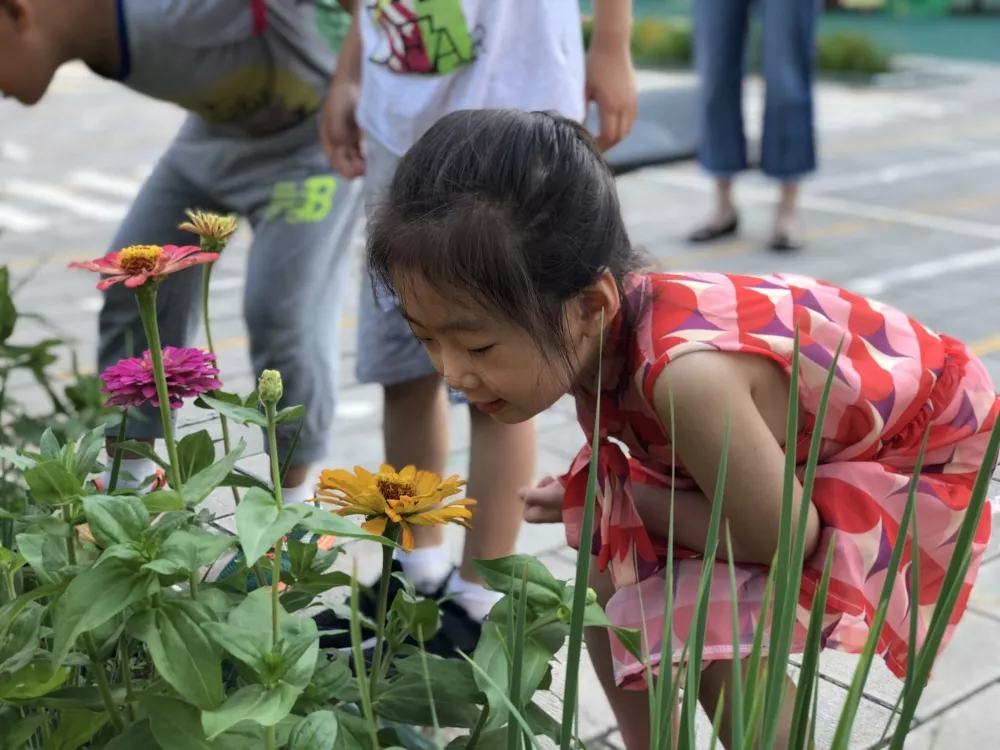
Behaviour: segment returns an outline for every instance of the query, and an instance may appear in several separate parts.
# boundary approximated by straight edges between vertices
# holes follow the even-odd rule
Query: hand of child
[[[562,484],[555,478],[549,476],[541,480],[535,488],[527,488],[520,491],[519,495],[525,504],[524,517],[527,522],[539,524],[546,523],[562,523],[562,506],[564,491]]]
[[[632,66],[628,44],[600,43],[595,37],[588,52],[586,70],[586,100],[597,104],[600,126],[596,139],[598,146],[604,150],[609,149],[627,136],[637,118],[638,104],[634,70]]]
[[[320,136],[324,151],[334,169],[344,178],[351,179],[365,175],[365,163],[361,130],[357,124],[355,116],[360,90],[358,83],[338,76],[334,80],[323,108],[320,124]]]

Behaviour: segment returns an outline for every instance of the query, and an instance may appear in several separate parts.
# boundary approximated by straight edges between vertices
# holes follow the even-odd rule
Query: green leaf
[[[26,558],[34,573],[44,584],[52,586],[60,584],[62,580],[60,573],[68,563],[65,542],[51,535],[35,533],[21,533],[16,536],[18,550]]]
[[[203,710],[218,709],[224,698],[221,665],[221,653],[205,632],[204,625],[214,621],[213,613],[209,608],[195,601],[177,598],[165,600],[157,606],[129,618],[128,625],[129,633],[145,644],[153,662],[163,679],[187,699]]]
[[[236,472],[231,472],[219,485],[223,487],[252,488],[256,487],[270,492],[270,485],[266,482],[253,477]]]
[[[78,498],[83,493],[83,486],[79,479],[65,466],[61,460],[49,460],[37,464],[23,472],[24,479],[28,486],[36,503],[56,506],[66,504]]]
[[[152,733],[162,750],[218,750],[218,746],[208,742],[202,726],[198,709],[192,705],[170,697],[150,694],[146,694],[140,700],[141,707],[149,714]]]
[[[182,495],[186,506],[191,507],[196,506],[206,499],[211,492],[228,476],[246,448],[246,442],[241,438],[235,449],[221,459],[191,477],[184,483]]]
[[[150,524],[149,514],[144,504],[138,497],[131,495],[91,495],[83,498],[83,508],[94,539],[100,547],[105,549],[115,544],[138,543]]]
[[[85,435],[81,440],[74,467],[74,473],[82,483],[93,472],[100,452],[104,447],[104,425],[100,425]]]
[[[236,540],[230,536],[211,533],[199,527],[179,528],[169,536],[160,549],[156,562],[162,564],[158,567],[148,564],[144,567],[172,574],[181,572],[190,573],[198,571],[201,567],[217,560],[223,553],[234,545]]]
[[[634,656],[641,661],[643,659],[641,646],[642,640],[641,631],[637,629],[616,627],[612,624],[599,604],[595,602],[586,606],[584,613],[584,627],[601,627],[613,632],[622,645]]]
[[[267,423],[266,416],[258,410],[242,406],[238,406],[221,400],[203,395],[199,400],[218,413],[240,424],[249,424],[266,427]]]
[[[338,708],[333,710],[337,717],[339,726],[339,733],[333,750],[372,750],[366,721],[358,715]]]
[[[214,463],[216,455],[214,442],[207,430],[202,430],[185,436],[177,445],[178,458],[181,481],[186,483],[190,478]]]
[[[202,715],[202,723],[206,736],[211,740],[242,721],[250,721],[266,727],[275,725],[290,713],[298,696],[301,691],[285,683],[280,683],[271,689],[260,685],[247,685],[231,695],[218,711],[205,711]]]
[[[20,750],[33,737],[36,732],[46,721],[47,717],[46,713],[36,713],[27,716],[9,728],[5,728],[4,734],[0,736],[0,747],[4,750]]]
[[[275,422],[278,424],[297,421],[305,417],[306,413],[306,407],[301,405],[281,409],[275,416]]]
[[[124,733],[114,738],[105,746],[103,750],[137,750],[141,749],[152,750],[159,750],[160,746],[153,733],[149,719],[143,719],[132,724],[128,725]]]
[[[381,690],[375,705],[376,714],[406,724],[429,727],[434,725],[435,713],[439,725],[443,727],[474,727],[479,717],[480,709],[470,701],[471,696],[479,692],[478,688],[471,694],[461,689],[466,683],[453,684],[436,674],[434,670],[445,660],[440,660],[430,667],[431,689],[434,699],[434,714],[431,710],[426,677],[422,673],[412,672],[400,676]]]
[[[88,711],[62,711],[60,715],[58,724],[55,730],[48,738],[43,746],[43,750],[76,750],[88,743],[101,728],[108,722],[109,718],[106,712],[97,713]]]
[[[24,471],[36,465],[36,461],[28,457],[7,448],[0,448],[0,460],[4,460],[10,463],[19,470]]]
[[[365,531],[357,524],[340,516],[321,509],[309,508],[310,514],[303,519],[300,524],[311,531],[322,534],[346,538],[362,539],[397,548],[400,546],[383,536],[371,534]]]
[[[18,312],[10,292],[9,283],[9,269],[5,266],[0,268],[0,343],[5,343],[12,334],[15,328],[18,317]]]
[[[302,719],[294,728],[289,739],[290,750],[331,750],[337,738],[339,726],[336,715],[330,711],[318,711]]]
[[[141,500],[148,512],[152,514],[156,514],[185,509],[184,500],[180,493],[174,490],[167,489],[163,489],[142,496]]]
[[[527,598],[532,607],[543,611],[554,610],[562,603],[562,593],[565,585],[555,579],[545,565],[536,558],[525,555],[514,555],[491,560],[473,560],[474,566],[489,588],[502,594],[507,594],[514,590],[515,597],[520,594],[522,571],[527,566],[528,583],[527,588]]]
[[[62,447],[49,426],[44,432],[39,443],[39,449],[42,455],[49,459],[54,459],[61,458]]]
[[[435,635],[439,628],[440,614],[438,605],[435,601],[423,598],[414,598],[404,591],[400,591],[396,596],[392,604],[391,611],[397,615],[403,623],[407,633],[415,637],[419,635],[426,641]],[[347,585],[350,581],[348,576]]]
[[[319,637],[316,623],[310,618],[294,617],[279,607],[279,636],[287,644],[308,638],[312,643],[290,664],[291,659],[282,659],[278,669],[283,672],[283,682],[302,690],[311,682],[319,651]],[[271,593],[269,589],[259,589],[251,593],[230,615],[228,624],[250,633],[264,634],[271,638]]]
[[[325,654],[319,654],[310,683],[304,692],[306,698],[318,704],[330,702],[348,701],[352,702],[358,700],[357,687],[350,665],[350,661],[347,656],[339,652],[333,652],[329,657]]]
[[[103,564],[87,569],[72,581],[61,598],[55,612],[54,625],[53,663],[62,663],[80,634],[95,629],[134,603],[152,595],[159,590],[158,580],[155,574],[147,571],[133,571],[126,562],[118,559],[111,559]]]
[[[139,455],[152,461],[165,470],[169,470],[169,464],[157,454],[151,445],[145,442],[133,440],[127,440],[117,444],[117,448],[124,453],[132,453]],[[132,477],[141,481],[143,477]]]
[[[11,621],[9,625],[0,634],[0,682],[4,673],[16,672],[31,662],[39,646],[41,624],[45,609],[36,602],[32,602],[22,609]]]
[[[301,503],[292,504],[279,508],[275,499],[270,493],[255,488],[249,490],[237,508],[235,515],[237,531],[243,551],[249,563],[255,562],[279,540],[290,532],[293,527],[309,515],[311,509]]]
[[[65,682],[67,675],[67,670],[63,667],[54,668],[50,661],[37,661],[23,667],[13,674],[0,677],[0,700],[13,701],[29,700],[45,696],[59,689]]]
[[[221,648],[262,676],[267,670],[265,659],[271,648],[270,640],[265,633],[257,632],[250,632],[226,623],[206,622],[203,627],[208,636]]]

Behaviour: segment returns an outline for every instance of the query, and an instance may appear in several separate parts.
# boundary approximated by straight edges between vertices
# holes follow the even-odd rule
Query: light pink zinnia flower
[[[181,408],[184,399],[221,388],[222,384],[217,378],[219,371],[215,366],[215,355],[197,348],[184,348],[166,347],[161,351],[171,409]],[[148,349],[141,358],[126,358],[106,369],[101,376],[104,385],[102,391],[110,395],[106,405],[126,408],[141,405],[148,402],[155,406],[160,404],[157,394],[152,360]]]
[[[112,252],[93,261],[75,261],[69,264],[69,268],[81,268],[110,276],[98,282],[97,288],[102,291],[119,282],[124,282],[126,287],[131,288],[139,287],[151,280],[158,280],[165,276],[180,270],[196,265],[213,262],[219,258],[219,253],[203,252],[199,246],[174,246],[136,245]]]

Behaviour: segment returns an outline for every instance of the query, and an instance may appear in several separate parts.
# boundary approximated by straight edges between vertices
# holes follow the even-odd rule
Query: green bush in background
[[[633,28],[631,45],[634,62],[641,67],[686,67],[692,64],[694,48],[691,22],[685,19],[665,19],[643,18],[636,20]],[[865,34],[853,30],[818,35],[816,63],[817,70],[822,73],[857,75],[875,75],[889,71],[892,66],[891,54],[879,47]],[[751,66],[759,70],[762,50],[762,40],[759,29],[755,26],[749,42]],[[592,23],[589,17],[584,19],[583,30],[585,44],[589,45],[592,33]]]

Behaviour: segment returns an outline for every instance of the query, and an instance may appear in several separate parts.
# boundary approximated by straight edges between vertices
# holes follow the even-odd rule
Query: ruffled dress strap
[[[606,439],[600,439],[595,457],[590,445],[585,445],[574,460],[568,473],[559,478],[564,488],[563,515],[568,545],[579,550],[583,542],[581,535],[591,461],[597,462],[596,500],[593,537],[591,543],[591,553],[598,557],[600,571],[609,570],[616,588],[631,585],[648,576],[658,567],[659,555],[639,516],[634,501],[632,485],[632,466],[620,446]]]

